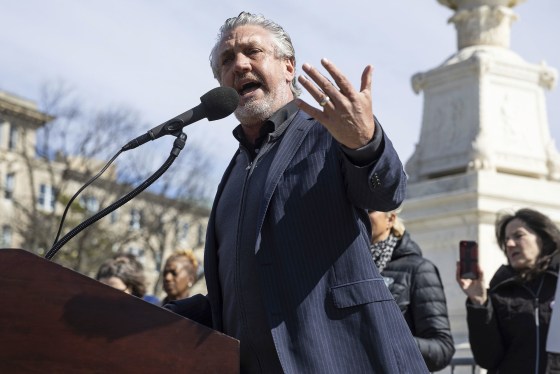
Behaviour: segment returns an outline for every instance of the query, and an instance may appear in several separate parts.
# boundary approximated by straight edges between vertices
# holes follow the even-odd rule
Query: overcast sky
[[[456,33],[453,25],[446,23],[453,12],[434,0],[348,0],[341,2],[330,2],[323,0],[287,1],[144,0],[0,0],[0,89],[37,101],[40,85],[47,81],[62,80],[71,85],[86,102],[95,108],[122,105],[138,110],[144,121],[137,134],[131,134],[131,138],[198,104],[200,96],[217,85],[209,68],[208,55],[215,41],[217,31],[225,19],[245,10],[263,14],[281,24],[291,36],[296,50],[298,74],[304,61],[318,66],[321,57],[327,57],[341,68],[357,86],[364,67],[368,64],[374,65],[373,101],[374,109],[404,162],[411,156],[420,131],[423,97],[413,93],[410,82],[412,74],[435,68],[456,51]],[[551,67],[560,68],[560,49],[558,45],[560,0],[528,0],[514,8],[520,19],[512,27],[511,48],[528,62],[539,63],[544,59]],[[216,171],[221,174],[237,145],[230,133],[238,122],[232,117],[213,122],[201,121],[185,129],[191,142],[202,144],[215,160]],[[550,128],[554,139],[560,139],[560,92],[555,89],[546,94]],[[160,151],[167,156],[167,146]]]

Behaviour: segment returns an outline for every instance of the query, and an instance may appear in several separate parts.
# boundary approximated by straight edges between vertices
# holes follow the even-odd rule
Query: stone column
[[[509,48],[511,24],[517,19],[516,15],[510,8],[524,1],[523,0],[437,0],[442,4],[454,10],[455,14],[448,20],[455,25],[457,32],[458,49],[476,45],[488,45]]]

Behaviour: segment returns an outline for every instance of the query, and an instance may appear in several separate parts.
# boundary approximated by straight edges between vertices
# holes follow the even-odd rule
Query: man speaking
[[[311,66],[304,63],[303,70],[309,78],[299,77],[299,82],[320,105],[318,109],[296,98],[301,90],[296,85],[296,59],[290,36],[277,24],[259,15],[244,12],[228,20],[221,28],[210,58],[212,69],[220,85],[234,88],[240,95],[239,105],[234,113],[240,124],[233,132],[239,146],[220,183],[208,225],[205,253],[205,271],[213,328],[240,340],[241,373],[427,373],[427,369],[402,315],[369,254],[370,228],[366,210],[390,211],[398,207],[405,197],[406,177],[402,165],[390,141],[373,115],[371,95],[372,67],[368,65],[363,72],[360,89],[356,90],[334,64],[323,58],[322,64],[331,77],[327,79]]]

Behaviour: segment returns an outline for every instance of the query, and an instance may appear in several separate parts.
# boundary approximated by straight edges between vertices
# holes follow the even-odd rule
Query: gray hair
[[[271,20],[266,19],[264,16],[243,11],[238,16],[227,19],[218,32],[216,43],[212,49],[210,56],[210,64],[215,78],[219,81],[220,69],[218,58],[218,51],[221,43],[225,35],[238,27],[246,25],[252,25],[259,26],[271,33],[275,46],[275,57],[289,59],[293,61],[295,67],[296,61],[294,48],[292,44],[291,39],[287,32],[279,25]],[[290,86],[292,92],[296,98],[301,94],[301,90],[297,85],[297,80],[295,76]]]

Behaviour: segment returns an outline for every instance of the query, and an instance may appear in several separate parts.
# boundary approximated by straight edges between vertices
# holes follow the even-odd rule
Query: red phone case
[[[478,279],[478,245],[476,241],[471,241],[463,240],[459,242],[460,254],[460,277],[464,279]]]

